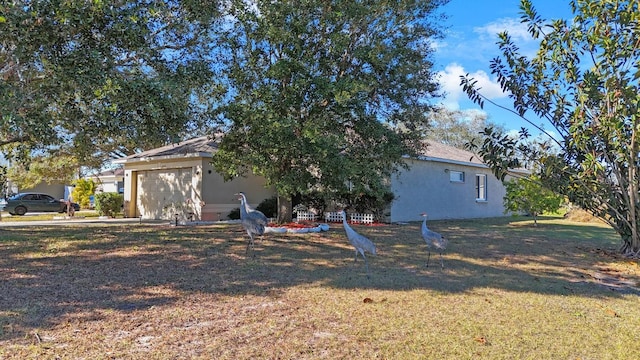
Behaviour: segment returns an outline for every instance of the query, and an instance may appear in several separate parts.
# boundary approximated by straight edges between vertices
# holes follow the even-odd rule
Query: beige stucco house
[[[217,148],[218,139],[212,139],[205,136],[132,155],[116,161],[124,166],[124,186],[125,216],[149,219],[171,218],[176,211],[191,213],[194,219],[206,221],[226,219],[229,212],[240,206],[235,193],[244,190],[250,203],[254,207],[264,199],[275,195],[274,189],[265,187],[264,179],[256,176],[240,177],[226,183],[210,164],[212,154]],[[430,219],[453,219],[504,216],[503,198],[505,194],[505,188],[486,165],[473,153],[431,141],[425,152],[417,158],[404,158],[410,167],[392,176],[390,183],[395,198],[389,208],[387,221],[398,222],[422,220],[421,213],[426,212]]]
[[[264,199],[275,195],[275,190],[265,187],[264,179],[251,175],[245,178],[239,177],[226,183],[222,176],[215,171],[210,163],[213,153],[217,148],[219,138],[214,139],[204,136],[135,154],[113,162],[124,165],[124,211],[126,217],[141,217],[145,219],[172,219],[174,212],[189,214],[194,220],[211,221],[226,219],[230,211],[239,207],[239,202],[234,194],[241,191],[246,192],[248,202],[254,207]]]
[[[91,177],[91,179],[95,182],[96,186],[96,192],[107,192],[124,193],[124,169],[120,168],[116,168],[103,171]]]

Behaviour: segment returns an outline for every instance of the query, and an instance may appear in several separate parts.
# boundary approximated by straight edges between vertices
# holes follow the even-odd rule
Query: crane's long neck
[[[246,200],[246,198],[243,194],[241,197],[241,205],[246,211],[247,212],[251,212],[249,211],[253,210],[250,206]]]
[[[423,223],[422,225],[423,229],[428,229],[427,224],[426,226],[426,221],[427,219],[425,215],[424,217]]]
[[[345,228],[346,229],[350,229],[350,227],[347,222],[346,217],[346,213],[343,211],[342,213],[343,225]]]
[[[242,196],[240,199],[241,203],[240,208],[240,212],[241,218],[243,218],[245,217],[247,213],[246,202],[245,198]]]

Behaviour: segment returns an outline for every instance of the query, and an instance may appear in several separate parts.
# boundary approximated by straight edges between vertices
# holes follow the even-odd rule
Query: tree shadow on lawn
[[[432,251],[429,268],[425,266],[427,258],[426,246],[420,235],[420,224],[374,227],[354,226],[356,230],[368,236],[377,244],[380,255],[368,258],[372,278],[367,279],[362,258],[354,262],[354,249],[348,242],[341,225],[334,225],[330,232],[299,235],[267,234],[263,240],[257,240],[253,252],[245,256],[247,236],[240,226],[162,227],[127,226],[82,228],[22,228],[2,231],[0,269],[0,339],[23,337],[31,329],[52,326],[73,317],[102,319],[106,310],[124,312],[148,309],[155,306],[171,306],[190,294],[201,293],[224,297],[249,295],[262,296],[278,296],[289,288],[305,284],[350,289],[399,291],[421,289],[455,293],[470,291],[477,288],[490,288],[555,295],[604,296],[619,296],[624,293],[638,293],[639,273],[623,274],[610,264],[626,262],[609,257],[618,240],[610,229],[591,226],[545,224],[534,229],[500,220],[480,222],[432,222],[432,228],[450,239],[442,271],[438,252]],[[604,274],[613,278],[625,278],[635,285],[603,284],[602,277],[593,274]]]

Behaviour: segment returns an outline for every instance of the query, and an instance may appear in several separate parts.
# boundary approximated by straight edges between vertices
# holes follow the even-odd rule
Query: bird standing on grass
[[[358,233],[349,226],[346,219],[346,214],[344,210],[341,210],[344,228],[348,239],[350,243],[354,246],[355,250],[355,255],[354,262],[357,261],[357,256],[359,252],[365,261],[365,265],[367,273],[367,278],[369,278],[369,271],[367,259],[365,255],[365,251],[367,251],[373,255],[376,255],[376,248],[374,244],[366,237]]]
[[[268,224],[268,219],[262,212],[252,209],[247,203],[245,194],[242,192],[234,194],[239,196],[238,199],[241,203],[240,208],[240,216],[242,225],[249,235],[250,239],[245,252],[247,254],[250,246],[253,250],[254,242],[254,235],[262,236],[264,234],[265,228]]]
[[[422,236],[426,243],[429,252],[428,254],[427,267],[428,267],[430,256],[430,251],[432,246],[440,251],[441,263],[442,270],[444,267],[442,255],[442,252],[446,249],[447,241],[442,235],[429,229],[426,224],[427,214],[425,213],[420,214],[424,217],[421,230]]]

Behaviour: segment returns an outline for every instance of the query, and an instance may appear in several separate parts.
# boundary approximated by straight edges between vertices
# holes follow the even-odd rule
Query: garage
[[[138,210],[138,214],[144,219],[166,219],[171,218],[172,214],[162,214],[169,209],[173,209],[184,206],[188,199],[193,199],[192,172],[192,168],[180,168],[176,169],[150,170],[137,172],[137,197],[136,202]]]
[[[189,219],[210,221],[226,219],[229,213],[240,206],[235,193],[242,191],[250,194],[250,202],[254,207],[264,199],[271,197],[276,193],[272,186],[267,186],[264,178],[249,174],[245,177],[238,177],[226,182],[224,177],[216,172],[211,163],[211,159],[219,141],[219,137],[202,136],[130,155],[124,158],[112,161],[117,164],[124,164],[124,217],[141,217],[145,219],[157,219],[174,220],[177,213],[180,220]]]

